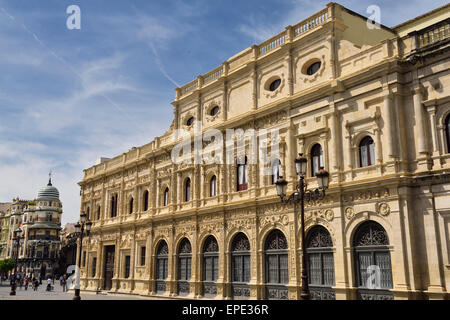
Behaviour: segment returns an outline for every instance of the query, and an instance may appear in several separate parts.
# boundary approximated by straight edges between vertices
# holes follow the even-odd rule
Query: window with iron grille
[[[331,236],[325,228],[321,226],[315,226],[308,232],[306,240],[307,248],[307,267],[309,284],[317,286],[326,286],[330,287],[335,285],[334,274],[334,260],[332,248],[333,246]]]
[[[191,270],[192,252],[191,245],[189,241],[190,240],[184,239],[183,240],[180,244],[178,254],[178,280],[185,281],[186,281],[190,280],[191,276]]]
[[[216,240],[213,236],[209,236],[206,240],[203,249],[203,280],[209,282],[213,282],[217,281],[218,277],[218,259],[219,261],[218,252],[218,245]]]
[[[165,280],[168,276],[168,247],[166,242],[165,241],[161,241],[160,245],[158,246],[156,264],[156,279],[159,280]]]
[[[379,276],[378,283],[373,284],[379,289],[389,289],[393,287],[390,251],[388,247],[389,245],[389,240],[385,229],[379,224],[373,221],[369,221],[362,224],[355,233],[353,244],[355,257],[356,281],[359,287],[366,288],[368,287],[368,281],[372,273],[368,267],[379,269],[380,273],[376,278]]]
[[[233,282],[246,283],[250,281],[250,243],[248,239],[245,234],[239,233],[234,237],[232,244],[232,257],[231,261],[232,265],[231,271],[233,276],[231,277]]]
[[[288,265],[288,250],[287,241],[283,233],[278,230],[273,230],[269,235],[266,240],[265,247],[265,263],[266,279],[266,283],[271,284],[285,284],[289,282]]]

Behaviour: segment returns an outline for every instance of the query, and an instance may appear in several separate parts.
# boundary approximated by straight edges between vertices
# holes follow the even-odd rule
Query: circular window
[[[269,89],[270,91],[274,91],[279,87],[281,83],[281,79],[277,79],[275,80],[270,84]]]
[[[214,115],[218,114],[219,110],[219,108],[220,107],[216,106],[210,110],[210,115],[212,116],[216,116]]]
[[[186,124],[188,125],[186,126],[191,126],[194,122],[194,117],[192,117],[188,119]]]
[[[308,67],[306,71],[307,75],[312,75],[316,73],[320,68],[321,67],[321,63],[322,62],[318,61],[316,62],[315,62]]]

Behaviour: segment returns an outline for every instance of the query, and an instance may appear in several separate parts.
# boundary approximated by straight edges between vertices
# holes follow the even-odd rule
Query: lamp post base
[[[73,300],[78,301],[82,300],[81,299],[80,294],[80,289],[75,289],[75,294],[73,298]]]
[[[310,300],[310,294],[308,293],[301,293],[301,295],[300,295],[302,300]]]
[[[14,283],[11,287],[11,290],[9,294],[11,296],[15,296],[16,294],[16,286]]]

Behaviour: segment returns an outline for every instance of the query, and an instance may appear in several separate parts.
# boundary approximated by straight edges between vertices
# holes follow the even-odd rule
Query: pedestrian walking
[[[24,281],[23,277],[21,276],[19,280],[19,287],[21,291]]]
[[[62,278],[61,284],[62,283],[63,292],[64,292],[68,291],[66,289],[66,283],[67,283],[66,279],[66,275],[65,274]]]
[[[37,291],[39,284],[39,282],[35,277],[33,282],[34,284],[34,291]]]
[[[25,290],[27,290],[29,283],[29,277],[26,277],[25,282]]]
[[[64,285],[63,284],[63,280],[64,278],[62,274],[59,279],[60,283],[60,286]]]
[[[47,286],[46,291],[51,291],[51,283],[52,281],[50,276],[47,280]]]

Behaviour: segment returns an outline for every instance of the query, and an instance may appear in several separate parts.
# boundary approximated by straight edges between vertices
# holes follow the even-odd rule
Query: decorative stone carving
[[[322,210],[311,210],[306,212],[305,214],[305,218],[306,220],[310,219],[317,220],[317,218],[321,218],[326,220],[329,222],[331,222],[334,218],[334,211],[330,209],[325,210],[321,209]]]
[[[380,203],[378,206],[378,214],[380,214],[382,216],[388,216],[390,213],[390,206],[386,203]]]
[[[354,209],[351,207],[347,207],[345,210],[345,215],[349,220],[353,218],[355,215]]]
[[[273,215],[269,216],[265,216],[259,217],[259,223],[262,228],[268,224],[272,224],[279,223],[287,226],[289,223],[289,219],[287,215]]]

